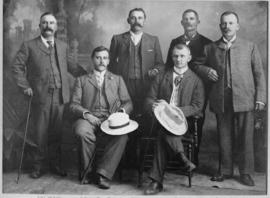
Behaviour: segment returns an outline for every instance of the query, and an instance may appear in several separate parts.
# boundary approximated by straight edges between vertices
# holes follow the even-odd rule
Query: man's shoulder
[[[118,39],[120,39],[130,35],[129,31],[122,33],[113,35],[113,38]]]
[[[213,43],[212,42],[212,40],[211,40],[205,36],[201,34],[199,34],[199,39],[205,44]]]

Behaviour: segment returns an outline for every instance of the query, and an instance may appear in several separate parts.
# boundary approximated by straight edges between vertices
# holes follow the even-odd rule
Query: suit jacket
[[[44,44],[39,35],[39,37],[23,43],[15,58],[12,69],[17,85],[24,90],[28,88],[32,88],[34,93],[33,98],[33,102],[38,103],[44,103],[46,99],[48,93],[49,81],[49,76],[51,67],[50,62],[50,53],[48,48]],[[59,64],[59,71],[61,79],[62,88],[62,92],[61,96],[64,103],[69,102],[70,96],[69,84],[67,74],[67,45],[63,42],[59,40],[55,39],[55,43],[57,55],[57,60]]]
[[[83,112],[89,112],[93,111],[93,107],[99,88],[97,84],[96,78],[93,72],[91,72],[88,74],[80,77],[76,79],[71,99],[70,109],[73,114],[77,117],[83,118]],[[127,90],[126,86],[121,76],[116,75],[108,71],[105,74],[104,81],[105,95],[109,105],[109,112],[112,113],[116,103],[120,101],[120,108],[124,108],[127,114],[131,112],[133,108],[132,102]]]
[[[109,70],[114,73],[122,76],[127,83],[129,72],[128,66],[131,48],[130,47],[130,43],[131,39],[130,36],[130,32],[125,32],[125,33],[113,36],[111,41],[110,50],[110,61]],[[142,72],[144,81],[148,79],[148,70],[155,68],[162,70],[164,66],[162,55],[158,38],[155,36],[150,35],[146,33],[143,33],[141,43]]]
[[[189,68],[193,70],[196,74],[196,65],[193,64],[194,60],[198,57],[204,56],[203,55],[204,46],[205,46],[211,43],[212,41],[204,36],[198,33],[197,34],[193,39],[192,38],[188,46],[190,49],[192,57],[192,59],[189,63]],[[186,44],[185,36],[183,35],[180,36],[176,38],[171,41],[167,56],[166,66],[169,67],[173,67],[174,64],[172,58],[172,51],[174,46],[178,44]]]
[[[183,112],[186,117],[198,115],[198,116],[202,116],[202,111],[204,104],[204,89],[203,84],[201,80],[195,73],[188,69],[184,74],[183,78],[179,86],[179,107]],[[170,101],[173,89],[173,68],[164,73],[157,76],[155,80],[152,84],[149,92],[146,99],[146,108],[148,112],[152,112],[152,105],[155,101],[159,99],[163,99],[169,103]]]
[[[236,112],[250,111],[254,110],[255,101],[260,101],[266,103],[266,82],[259,52],[255,44],[237,37],[230,49],[230,62],[231,72],[233,109]],[[225,45],[222,38],[206,46],[204,52],[204,56],[195,62],[197,69],[199,75],[206,80],[209,80],[207,76],[210,68],[212,68],[217,71],[219,77],[218,81],[213,83],[209,98],[211,110],[212,110],[216,113],[224,112],[224,86],[225,64]]]

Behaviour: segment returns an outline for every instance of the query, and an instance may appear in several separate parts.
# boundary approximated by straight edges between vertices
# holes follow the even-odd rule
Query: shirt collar
[[[141,38],[143,34],[143,32],[141,32],[138,34],[136,34],[131,31],[130,30],[131,37],[137,38]]]
[[[44,43],[46,47],[49,47],[49,44],[46,42],[50,40],[45,39],[42,35],[40,35],[41,37],[42,42]],[[52,41],[52,46],[54,46],[54,38],[51,40],[50,41]]]
[[[224,37],[222,37],[224,42],[227,43],[233,43],[236,39],[236,35],[234,35],[232,39],[229,41],[223,36]]]
[[[188,66],[187,66],[183,68],[176,68],[174,65],[174,74],[177,75],[182,75],[188,70]]]
[[[192,40],[193,39],[197,36],[198,33],[196,32],[190,39],[185,33],[184,35],[184,39],[188,41]]]
[[[107,70],[105,70],[101,72],[100,72],[96,70],[94,70],[95,77],[96,76],[103,78],[104,78],[106,71]]]

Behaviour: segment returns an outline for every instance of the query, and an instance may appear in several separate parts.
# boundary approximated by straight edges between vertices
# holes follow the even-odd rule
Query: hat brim
[[[188,129],[187,121],[186,120],[182,111],[178,107],[172,106],[166,103],[162,103],[162,104],[154,109],[154,114],[156,118],[163,127],[169,132],[170,132],[175,135],[181,135],[185,134]],[[179,121],[181,124],[176,127],[172,127],[168,125],[168,121],[164,120],[164,117],[160,115],[164,115],[164,111],[163,111],[166,106],[167,105],[171,107],[168,108],[171,108],[176,111],[178,112],[178,114],[184,119],[179,120]]]
[[[103,132],[109,135],[122,135],[135,131],[138,127],[138,123],[136,121],[130,120],[129,125],[126,126],[121,128],[115,129],[111,129],[109,126],[108,120],[105,120],[101,125],[101,127],[100,127]]]

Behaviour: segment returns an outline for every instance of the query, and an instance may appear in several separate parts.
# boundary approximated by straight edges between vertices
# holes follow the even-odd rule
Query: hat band
[[[110,129],[117,129],[122,128],[129,125],[129,120],[128,122],[122,125],[116,126],[109,126]]]

